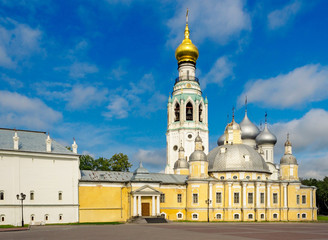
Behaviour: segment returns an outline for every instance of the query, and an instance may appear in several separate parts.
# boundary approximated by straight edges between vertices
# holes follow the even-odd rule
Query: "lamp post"
[[[208,199],[206,200],[205,201],[206,205],[207,203],[207,219],[209,223],[209,206],[212,202],[212,200]]]
[[[21,201],[22,211],[22,227],[24,227],[24,223],[23,212],[23,201],[25,200],[26,196],[25,194],[21,193],[16,195],[18,201],[19,199]]]

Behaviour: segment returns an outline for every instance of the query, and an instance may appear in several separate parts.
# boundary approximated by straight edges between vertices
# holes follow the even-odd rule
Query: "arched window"
[[[34,191],[30,191],[30,200],[34,200]]]
[[[35,215],[33,213],[31,216],[31,221],[33,222],[35,219]]]
[[[2,191],[0,191],[0,200],[4,200],[4,192]]]
[[[194,220],[198,220],[198,213],[193,213],[192,216],[193,221]]]
[[[175,110],[174,108],[175,116],[174,122],[175,120],[175,122],[180,121],[180,106],[178,102],[175,104]]]
[[[234,214],[234,219],[237,220],[239,219],[239,214]]]
[[[0,217],[0,221],[3,222],[5,222],[5,215],[1,215]]]
[[[261,219],[264,219],[266,217],[264,216],[266,215],[262,214],[260,215]]]
[[[59,221],[62,221],[63,219],[63,214],[59,214]]]
[[[201,103],[199,106],[199,122],[203,122],[203,118],[202,115],[203,107]]]
[[[178,212],[177,215],[177,219],[183,219],[183,214],[180,212]]]
[[[192,102],[188,102],[186,106],[186,120],[191,121],[193,121],[193,107],[191,103]]]
[[[49,215],[47,213],[45,216],[45,221],[48,221],[49,219]]]
[[[61,191],[59,192],[58,193],[58,200],[62,200],[63,194]]]
[[[219,213],[217,214],[216,215],[216,219],[222,219],[222,215]]]

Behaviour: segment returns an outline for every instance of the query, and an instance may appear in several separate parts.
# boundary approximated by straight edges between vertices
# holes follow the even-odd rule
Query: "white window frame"
[[[63,221],[63,214],[59,214],[59,218],[58,219],[59,221]]]
[[[306,213],[302,213],[301,216],[302,219],[306,219],[307,218],[307,214]],[[302,216],[305,215],[305,217]]]
[[[194,204],[198,204],[199,202],[199,194],[197,193],[192,193],[192,203]],[[197,196],[197,200],[195,203],[194,199],[195,201],[194,196]]]
[[[216,192],[216,196],[215,194],[216,198],[216,203],[218,204],[222,204],[222,192],[220,191],[221,192]],[[220,196],[219,198],[218,200],[218,196]],[[218,201],[219,200],[221,201]]]
[[[6,218],[5,214],[1,214],[3,215],[0,215],[0,222],[5,222],[5,216]]]
[[[302,199],[301,200],[303,205],[305,205],[307,202],[307,197],[304,193],[302,196]],[[303,196],[305,200],[303,203]]]
[[[236,204],[240,204],[240,192],[234,192],[233,195],[233,203]],[[238,194],[238,202],[235,202],[235,194]]]
[[[197,213],[192,213],[192,220],[198,220],[199,218],[199,214]],[[194,218],[194,216],[195,215],[198,217]]]
[[[49,214],[45,214],[44,217],[44,219],[46,222],[49,221]]]
[[[272,204],[279,204],[279,197],[278,193],[274,192],[273,194],[272,192]],[[275,197],[273,196],[277,196],[276,198],[276,202],[275,200]]]
[[[182,212],[178,212],[176,215],[178,220],[184,219],[183,218],[183,213]],[[179,216],[177,215],[181,214],[181,218],[179,218]]]
[[[263,213],[260,214],[260,219],[266,219],[265,218],[265,214]],[[262,217],[263,215],[263,218]]]
[[[279,219],[279,214],[277,213],[273,213],[272,218],[275,219]],[[277,217],[276,218],[274,217],[276,214]]]
[[[216,216],[216,219],[222,220],[222,214],[221,213],[218,213],[214,216]],[[220,216],[219,218],[217,217]]]
[[[238,213],[234,213],[233,215],[233,219],[236,220],[240,220],[240,214]],[[238,216],[238,218],[234,217],[237,216]]]
[[[35,220],[35,215],[33,214],[31,214],[30,217],[31,222],[34,222]]]
[[[251,213],[249,214],[248,215],[248,219],[254,220],[252,219],[254,219],[254,215]],[[251,215],[251,219],[250,217]]]
[[[167,214],[165,212],[161,212],[160,214],[161,216],[164,215],[165,220],[167,218]]]
[[[182,195],[183,194],[179,193],[177,195],[177,203],[182,203]],[[180,195],[180,199],[179,197]]]

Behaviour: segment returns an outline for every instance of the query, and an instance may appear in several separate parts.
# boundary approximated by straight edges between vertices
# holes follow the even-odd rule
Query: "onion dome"
[[[241,132],[242,130],[241,137],[243,139],[254,139],[259,135],[260,131],[257,126],[250,121],[247,115],[247,111],[245,111],[245,115],[244,118],[240,124]]]
[[[189,164],[186,159],[179,159],[175,162],[174,167],[174,169],[189,169]]]
[[[225,139],[226,138],[224,133],[223,135],[221,135],[217,141],[217,145],[219,146],[224,145]]]
[[[267,123],[265,123],[265,125],[264,129],[256,138],[256,143],[259,145],[266,144],[270,144],[275,145],[277,141],[277,139],[275,135],[268,130]]]
[[[207,157],[205,153],[203,152],[202,147],[202,140],[198,133],[197,137],[195,139],[195,151],[191,154],[189,158],[189,162],[196,161],[207,161]]]
[[[285,145],[285,153],[283,157],[281,158],[280,163],[280,164],[287,165],[292,164],[297,165],[297,161],[295,157],[295,156],[292,155],[292,145],[289,139],[289,134],[287,134],[287,139],[284,145]]]
[[[187,12],[186,21],[186,25],[184,35],[185,37],[181,44],[178,47],[175,52],[175,56],[178,61],[178,64],[182,62],[193,62],[195,65],[196,63],[197,58],[198,60],[199,52],[197,48],[192,42],[189,37],[188,18],[188,10]]]
[[[254,172],[270,173],[268,166],[265,162],[263,158],[253,147],[243,144],[236,144],[232,145],[227,145],[219,146],[215,148],[208,154],[209,168],[209,172],[229,172],[233,171]]]
[[[240,125],[236,122],[234,121],[234,117],[232,121],[232,122],[229,123],[226,127],[225,131],[230,130],[240,130]]]

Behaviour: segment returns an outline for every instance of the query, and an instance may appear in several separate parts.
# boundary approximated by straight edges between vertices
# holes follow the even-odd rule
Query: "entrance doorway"
[[[142,203],[142,216],[150,216],[150,204],[148,203]]]

